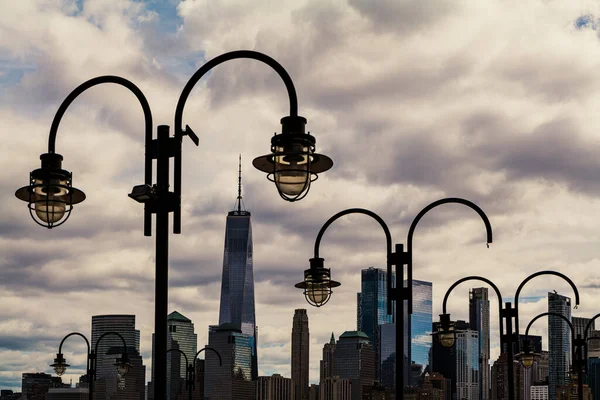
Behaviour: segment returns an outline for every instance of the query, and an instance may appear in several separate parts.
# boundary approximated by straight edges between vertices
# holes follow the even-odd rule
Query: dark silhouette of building
[[[28,400],[44,400],[46,394],[50,388],[59,388],[63,387],[62,380],[60,377],[54,377],[42,372],[39,373],[22,373],[22,396]]]
[[[350,379],[343,379],[338,376],[329,377],[320,382],[320,400],[353,400],[352,391],[352,385]]]
[[[216,326],[209,326],[209,346],[217,351],[221,356],[223,366],[219,366],[219,358],[211,351],[205,352],[204,397],[211,400],[234,400],[243,399],[251,400],[255,398],[255,387],[252,377],[251,361],[252,357],[251,337],[243,333],[239,327],[232,324],[227,323]]]
[[[504,351],[494,363],[491,369],[491,400],[508,400],[509,396],[508,377],[508,356]],[[522,400],[522,390],[519,390],[520,382],[521,381],[520,374],[521,366],[519,362],[515,360],[513,363],[513,370],[515,386],[515,391],[514,398],[518,400]]]
[[[320,363],[320,381],[321,381],[329,377],[333,377],[336,344],[335,337],[332,331],[330,342],[325,344],[323,348],[323,357]]]
[[[92,338],[90,344],[94,348],[102,335],[108,332],[116,332],[122,336],[127,346],[128,356],[134,357],[141,362],[135,365],[133,370],[126,375],[125,380],[120,382],[115,365],[116,359],[122,355],[117,350],[123,350],[123,343],[117,335],[108,334],[102,338],[98,345],[96,375],[97,379],[95,383],[94,394],[96,400],[131,399],[135,397],[126,397],[121,386],[125,385],[127,395],[133,396],[131,390],[135,387],[136,392],[135,399],[145,399],[145,376],[140,385],[135,377],[143,367],[139,351],[140,347],[140,331],[135,329],[135,315],[128,315],[116,314],[114,315],[100,315],[92,316]],[[136,383],[127,385],[134,378]]]
[[[252,381],[258,377],[257,349],[258,345],[258,334],[256,325],[253,271],[253,247],[251,213],[244,208],[241,193],[241,157],[238,181],[238,195],[234,209],[228,213],[226,222],[220,304],[219,319],[219,325],[230,323],[239,328],[243,334],[248,336],[248,342],[252,351],[250,363]]]
[[[293,320],[291,344],[291,379],[293,380],[295,396],[295,400],[308,400],[309,380],[309,348],[310,342],[308,316],[306,309],[296,309],[294,315]]]
[[[340,336],[336,345],[334,369],[334,376],[349,380],[352,387],[352,400],[361,400],[363,386],[364,387],[372,386],[376,379],[375,357],[375,353],[367,335],[363,332],[359,331],[346,331]]]
[[[274,374],[271,376],[259,376],[259,377],[256,383],[256,400],[295,400],[295,390],[293,382],[291,378],[286,378],[278,374]]]

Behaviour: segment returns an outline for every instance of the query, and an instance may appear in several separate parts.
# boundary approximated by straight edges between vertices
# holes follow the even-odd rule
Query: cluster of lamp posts
[[[157,127],[157,138],[153,139],[152,117],[149,105],[141,90],[129,80],[116,76],[102,76],[88,80],[72,91],[59,107],[51,126],[47,153],[41,154],[41,168],[31,171],[29,185],[16,190],[16,197],[28,203],[31,216],[40,225],[51,228],[61,225],[69,218],[74,205],[86,200],[84,192],[72,186],[72,173],[62,168],[63,156],[55,152],[55,144],[59,123],[67,108],[81,93],[98,84],[113,83],[126,87],[137,97],[143,109],[145,120],[145,183],[134,187],[129,197],[144,204],[144,236],[151,236],[152,214],[156,214],[155,351],[154,395],[157,400],[166,398],[167,321],[168,279],[168,230],[169,214],[174,213],[173,233],[181,233],[181,169],[183,136],[189,136],[198,147],[199,139],[191,128],[182,124],[184,106],[195,84],[210,70],[223,62],[235,59],[253,59],[265,63],[277,72],[287,88],[290,105],[290,115],[281,119],[282,133],[272,136],[270,154],[254,159],[253,166],[266,173],[269,180],[275,183],[279,196],[292,203],[305,197],[319,173],[327,171],[334,164],[329,157],[315,152],[316,139],[305,130],[307,120],[299,115],[296,91],[290,76],[282,66],[269,56],[255,51],[240,50],[222,54],[207,62],[190,79],[183,90],[176,107],[174,137],[169,134],[169,126],[161,125]],[[314,257],[310,259],[310,268],[304,272],[304,280],[294,286],[303,290],[306,299],[311,305],[319,307],[327,303],[333,289],[341,284],[331,279],[331,270],[324,267],[324,259],[319,256],[319,245],[326,228],[343,215],[355,213],[369,215],[380,224],[386,236],[388,287],[387,312],[392,315],[394,303],[407,302],[407,313],[412,314],[412,239],[417,223],[430,210],[442,204],[456,203],[468,206],[478,213],[485,224],[488,244],[492,242],[492,228],[486,215],[475,203],[459,198],[445,198],[429,204],[414,219],[409,229],[406,252],[402,244],[396,244],[393,250],[390,232],[384,221],[376,214],[368,210],[357,208],[344,210],[330,218],[321,229],[315,242]],[[470,279],[482,280],[491,285],[499,296],[501,344],[506,345],[509,360],[509,399],[513,399],[512,344],[516,343],[518,350],[518,294],[523,284],[533,277],[542,274],[553,274],[566,279],[574,289],[579,304],[579,296],[575,285],[564,275],[551,271],[542,271],[526,279],[517,292],[514,309],[508,301],[502,309],[502,297],[493,283],[482,277],[466,277],[454,284],[446,294],[440,319],[442,330],[437,333],[443,346],[453,346],[455,333],[446,310],[446,301],[449,293],[457,284]],[[396,306],[396,349],[404,348],[404,307]],[[587,344],[586,337],[573,339],[579,376],[584,372],[583,361]],[[88,373],[91,399],[95,377],[95,351],[88,351]],[[535,355],[527,341],[520,356],[524,366],[532,366]],[[123,376],[132,368],[125,351],[116,364],[119,376]],[[57,374],[62,375],[68,366],[61,352],[63,340],[53,366]],[[396,387],[403,388],[403,368],[402,357],[397,357]],[[170,158],[174,158],[174,180],[173,191],[169,191],[170,183]],[[193,364],[189,364],[187,382],[193,380]],[[156,183],[153,183],[153,160],[157,160],[156,167]],[[508,333],[504,333],[502,321],[506,323]],[[404,266],[406,266],[406,285],[404,285]],[[399,398],[403,398],[403,390],[398,390]],[[391,278],[395,266],[395,283]],[[188,383],[190,395],[193,383]],[[512,331],[513,317],[516,330]]]

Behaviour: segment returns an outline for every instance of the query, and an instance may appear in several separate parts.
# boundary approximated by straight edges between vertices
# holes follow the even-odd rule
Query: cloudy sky
[[[254,60],[235,60],[219,66],[197,85],[185,107],[184,120],[200,136],[200,147],[184,140],[182,235],[171,235],[169,310],[177,310],[194,321],[200,347],[207,343],[207,326],[217,323],[226,214],[235,203],[238,154],[242,153],[245,203],[253,218],[257,324],[260,330],[259,373],[290,375],[290,334],[294,308],[309,308],[311,340],[311,381],[317,381],[322,344],[334,333],[355,329],[355,298],[362,268],[385,265],[385,241],[380,226],[366,216],[345,217],[330,228],[322,241],[321,254],[341,285],[326,308],[312,309],[293,285],[302,279],[318,230],[329,217],[344,208],[363,207],[378,213],[389,225],[395,243],[404,243],[411,221],[425,205],[444,197],[464,197],[478,204],[488,215],[494,230],[494,243],[486,250],[484,225],[472,210],[455,204],[439,207],[426,216],[417,228],[414,243],[414,278],[433,282],[434,316],[440,313],[443,294],[455,280],[476,273],[493,280],[510,302],[519,282],[529,274],[547,268],[569,275],[580,288],[582,303],[573,315],[589,317],[600,311],[599,217],[600,77],[599,3],[592,1],[530,0],[445,1],[395,0],[169,0],[157,1],[101,0],[23,0],[2,2],[0,15],[0,127],[3,155],[0,160],[0,388],[20,390],[21,372],[48,372],[62,336],[74,330],[90,335],[92,314],[135,313],[149,379],[154,305],[154,241],[142,234],[142,207],[127,197],[132,187],[143,182],[143,113],[135,97],[116,84],[96,87],[79,97],[63,118],[55,146],[64,157],[63,167],[73,172],[75,186],[87,192],[88,200],[76,207],[68,223],[52,231],[37,226],[13,191],[27,184],[30,171],[39,167],[39,155],[46,152],[50,123],[61,101],[79,84],[98,75],[119,75],[133,81],[150,101],[155,123],[173,125],[175,106],[184,84],[203,63],[224,52],[241,49],[259,50],[279,61],[291,75],[298,93],[299,108],[317,142],[317,150],[331,156],[336,165],[317,180],[307,198],[297,203],[283,202],[265,175],[251,167],[252,158],[269,152],[270,138],[290,108],[284,86],[274,71]],[[570,288],[556,277],[533,280],[521,294],[530,299],[521,306],[521,325],[547,308],[546,292],[554,290],[572,296]],[[84,345],[75,339],[65,346],[65,355],[73,366],[65,378],[77,381],[85,361]],[[454,291],[448,304],[453,317],[468,319],[468,290],[475,285],[463,284]],[[492,315],[492,358],[498,357],[497,313]],[[547,325],[542,319],[531,332],[545,336]]]

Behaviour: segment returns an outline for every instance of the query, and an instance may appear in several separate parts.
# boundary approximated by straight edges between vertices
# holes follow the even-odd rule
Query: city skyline
[[[174,106],[187,80],[203,63],[230,50],[253,49],[272,56],[291,73],[298,95],[299,114],[308,119],[307,129],[316,135],[318,151],[330,155],[336,164],[313,184],[307,198],[294,204],[282,202],[272,184],[251,167],[251,159],[269,151],[271,138],[289,107],[282,82],[273,71],[253,60],[237,60],[214,69],[191,93],[183,120],[200,138],[199,148],[186,139],[183,151],[182,234],[170,236],[169,311],[177,310],[194,322],[200,348],[208,342],[208,326],[218,324],[225,217],[235,199],[238,156],[242,154],[245,202],[252,215],[256,323],[260,324],[258,374],[290,376],[289,320],[294,309],[307,308],[311,324],[310,382],[317,382],[322,344],[356,325],[355,304],[363,267],[387,265],[382,228],[363,216],[349,216],[328,230],[322,246],[334,279],[342,283],[325,308],[309,308],[294,284],[303,278],[319,227],[333,214],[349,207],[363,207],[378,213],[389,224],[394,243],[405,243],[411,221],[424,206],[442,197],[455,196],[471,199],[488,214],[494,230],[494,242],[486,249],[481,223],[471,211],[448,205],[425,216],[414,234],[414,279],[433,282],[432,315],[440,314],[444,293],[458,278],[480,274],[495,282],[508,301],[514,300],[515,284],[532,272],[550,268],[567,274],[579,287],[582,299],[576,315],[592,317],[600,301],[598,205],[599,173],[597,120],[600,49],[598,2],[506,1],[441,1],[436,8],[415,0],[244,1],[21,0],[4,4],[0,16],[0,127],[4,137],[0,181],[3,210],[0,214],[0,283],[2,290],[0,313],[0,387],[19,390],[22,372],[49,372],[62,337],[75,330],[90,336],[91,315],[134,314],[148,381],[151,367],[151,336],[154,330],[154,237],[143,237],[142,207],[127,196],[132,186],[143,182],[143,116],[134,96],[113,84],[96,87],[82,95],[65,114],[56,139],[66,169],[73,172],[73,184],[88,195],[63,226],[48,231],[34,224],[24,203],[14,197],[15,189],[28,183],[29,172],[40,165],[38,157],[46,148],[52,119],[64,98],[82,82],[99,75],[120,75],[138,85],[150,102],[154,125],[173,124]],[[546,309],[548,290],[574,298],[570,288],[556,278],[533,280],[524,288],[519,306],[521,334],[527,321]],[[64,378],[76,382],[85,364],[85,343],[70,339],[63,350],[71,365]],[[455,289],[447,302],[453,319],[468,320],[468,285]],[[490,294],[490,360],[498,358],[498,300]],[[547,324],[541,321],[531,329],[547,343]]]

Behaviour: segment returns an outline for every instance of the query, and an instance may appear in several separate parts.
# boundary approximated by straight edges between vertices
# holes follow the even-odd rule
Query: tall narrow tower
[[[569,326],[562,318],[552,315],[548,315],[549,362],[549,381],[548,394],[549,400],[557,400],[557,387],[568,385],[568,376],[571,359],[571,334]],[[571,298],[555,293],[548,293],[548,312],[556,313],[562,315],[570,321],[571,319]]]
[[[257,329],[255,321],[255,307],[253,269],[253,251],[251,213],[244,209],[241,191],[241,154],[239,160],[238,195],[234,209],[228,213],[226,224],[220,308],[219,325],[227,323],[233,324],[240,329],[242,333],[249,336],[249,343],[252,350],[251,359],[251,372],[252,380],[256,380],[258,376],[257,357]]]
[[[490,369],[489,365],[490,353],[490,303],[488,297],[488,288],[474,288],[470,291],[469,308],[469,313],[470,329],[478,332],[479,338],[479,381],[480,387],[479,400],[489,400],[490,376]]]
[[[294,314],[292,332],[291,367],[291,372],[293,383],[295,387],[295,400],[308,400],[309,382],[309,332],[308,317],[306,309],[296,309]]]

